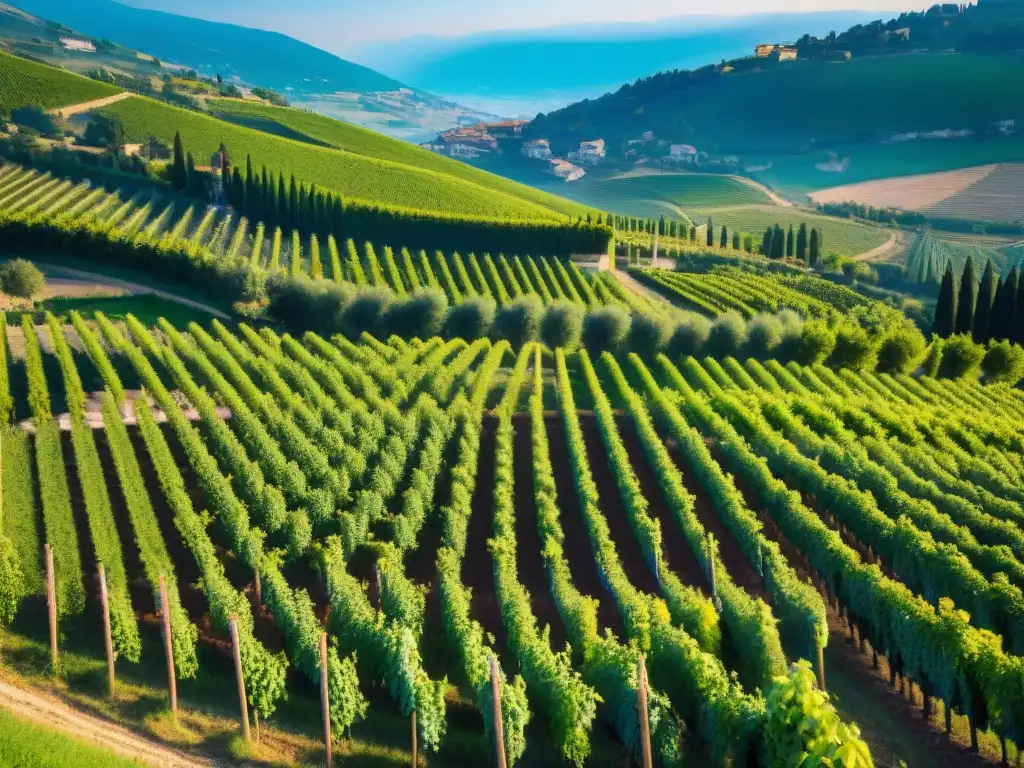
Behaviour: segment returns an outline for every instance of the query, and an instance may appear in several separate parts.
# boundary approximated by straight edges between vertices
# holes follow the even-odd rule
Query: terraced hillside
[[[47,109],[75,104],[114,95],[120,92],[119,88],[59,69],[10,55],[0,50],[0,111],[8,113],[15,108],[31,104]]]
[[[232,99],[211,99],[207,103],[212,112],[229,120],[246,120],[247,126],[260,128],[260,122],[273,124],[263,127],[271,132],[283,130],[294,138],[301,138],[363,156],[386,160],[451,176],[527,200],[574,217],[591,209],[568,200],[501,177],[423,149],[415,145],[393,139],[358,126],[315,113],[292,108],[263,105],[255,102]]]
[[[104,108],[102,112],[119,117],[130,140],[143,141],[151,134],[169,143],[179,131],[183,142],[196,154],[198,165],[224,144],[236,162],[250,154],[257,167],[264,165],[276,173],[294,174],[296,179],[356,199],[420,210],[482,216],[525,218],[560,218],[564,213],[498,189],[493,189],[446,174],[354,153],[291,140],[236,125],[199,113],[188,111],[143,97],[137,96]]]

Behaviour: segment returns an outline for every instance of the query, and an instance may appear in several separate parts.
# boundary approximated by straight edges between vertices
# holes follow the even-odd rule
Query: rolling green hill
[[[167,142],[172,141],[176,131],[180,131],[185,147],[195,155],[197,164],[204,165],[223,141],[234,162],[243,162],[248,154],[257,168],[264,165],[276,173],[294,174],[298,181],[339,192],[346,197],[413,209],[471,215],[530,219],[563,217],[563,212],[501,189],[517,190],[518,186],[498,178],[491,188],[448,174],[356,153],[299,142],[226,122],[207,115],[181,109],[142,97],[133,97],[104,108],[102,112],[119,117],[130,140],[143,141],[151,134]],[[554,198],[538,193],[530,197],[548,200]],[[380,137],[385,145],[390,140]]]
[[[582,140],[603,137],[611,147],[651,129],[656,137],[693,144],[701,150],[717,153],[791,152],[851,142],[883,140],[895,132],[983,127],[1001,119],[1024,118],[1024,54],[1012,51],[987,54],[936,53],[854,59],[844,63],[803,60],[742,72],[716,72],[697,77],[692,73],[669,73],[651,78],[663,87],[646,87],[648,80],[595,100],[579,103],[535,120],[528,128],[530,135],[550,138],[554,151],[560,152]]]
[[[272,123],[261,128],[273,133],[280,127],[279,133],[308,137],[311,141],[356,154],[394,162],[451,176],[521,198],[572,216],[585,213],[586,209],[571,201],[501,177],[431,152],[415,145],[387,137],[364,128],[315,113],[292,108],[267,106],[255,102],[232,99],[211,99],[208,103],[211,111],[229,120],[240,119],[252,121],[246,124],[257,129],[261,120]]]
[[[9,113],[11,109],[30,104],[46,108],[65,106],[110,96],[120,92],[119,88],[58,69],[0,52],[0,111]]]
[[[766,228],[777,223],[785,229],[792,225],[796,230],[802,222],[822,232],[824,244],[823,253],[835,253],[846,256],[856,256],[883,245],[890,239],[890,232],[884,229],[830,216],[815,215],[800,209],[775,206],[751,206],[738,208],[703,210],[692,212],[691,216],[698,225],[705,225],[708,217],[712,217],[716,232],[725,224],[730,232],[738,230],[753,234],[757,242]]]
[[[652,174],[623,175],[604,179],[589,175],[577,182],[559,185],[565,194],[584,204],[600,210],[646,218],[670,217],[700,209],[763,204],[771,204],[769,196],[756,187],[729,176],[708,174],[680,173]]]

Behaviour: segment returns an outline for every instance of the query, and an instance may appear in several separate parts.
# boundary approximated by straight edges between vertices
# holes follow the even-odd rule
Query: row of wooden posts
[[[165,648],[171,715],[176,723],[178,715],[177,690],[169,610],[165,580],[162,575],[159,580],[159,607],[162,639]],[[52,547],[47,543],[44,550],[51,659],[54,675],[59,672],[59,660],[54,562]],[[320,693],[327,767],[331,768],[333,764],[328,675],[327,632],[320,632]],[[501,705],[501,682],[495,657],[490,657],[490,673],[493,701],[493,726],[496,768],[507,768]],[[113,697],[115,690],[115,665],[105,570],[102,563],[97,567],[107,665],[109,695]],[[646,671],[643,656],[638,663],[638,686],[637,707],[640,726],[643,768],[653,768],[648,716]],[[236,616],[231,616],[230,630],[240,709],[240,720],[243,738],[251,742],[248,708],[241,659]],[[412,768],[417,765],[417,737],[416,710],[411,713]]]

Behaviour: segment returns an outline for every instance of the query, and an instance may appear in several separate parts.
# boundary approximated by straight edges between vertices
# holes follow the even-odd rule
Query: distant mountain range
[[[530,117],[580,99],[595,97],[653,72],[699,66],[748,54],[757,43],[788,41],[806,33],[821,35],[896,14],[852,10],[848,11],[755,15],[739,17],[687,16],[652,22],[577,25],[538,30],[484,33],[455,38],[423,37],[369,44],[346,52],[348,57],[428,91],[489,111]]]
[[[29,13],[64,24],[91,36],[108,39],[125,46],[146,52],[168,62],[184,64],[206,75],[220,74],[226,78],[237,77],[248,83],[290,92],[328,93],[339,91],[362,93],[389,91],[404,87],[399,81],[282,34],[132,7],[110,0],[15,0],[13,5]]]

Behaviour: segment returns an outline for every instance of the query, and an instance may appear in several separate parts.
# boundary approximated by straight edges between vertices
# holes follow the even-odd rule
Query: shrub
[[[738,313],[730,312],[719,316],[712,324],[709,333],[707,343],[707,352],[714,357],[723,357],[738,354],[746,341],[747,329],[743,319]]]
[[[558,302],[548,307],[545,312],[541,324],[541,340],[552,350],[560,347],[568,351],[575,349],[581,342],[584,317],[584,310],[578,305],[566,302]]]
[[[497,338],[507,340],[516,349],[520,348],[526,343],[535,341],[539,338],[542,318],[544,311],[543,303],[538,296],[531,295],[521,297],[506,305],[497,313],[493,327],[493,333]]]
[[[405,300],[395,301],[390,307],[386,323],[390,333],[407,339],[417,337],[425,339],[438,335],[443,327],[448,311],[448,299],[442,291],[431,287],[417,290]]]
[[[586,316],[583,328],[583,344],[593,357],[605,351],[615,351],[625,339],[630,327],[630,316],[621,307],[605,306]]]
[[[981,368],[988,382],[1003,382],[1012,386],[1017,384],[1024,375],[1024,348],[1004,340],[1000,342],[992,342],[981,363]]]
[[[937,375],[941,378],[976,378],[985,353],[984,347],[975,343],[969,335],[961,334],[948,337],[942,347],[942,356],[938,368]]]
[[[633,317],[627,337],[626,345],[629,351],[634,352],[646,359],[650,359],[659,353],[663,351],[673,332],[671,325],[663,318],[645,314],[638,314]]]
[[[747,325],[747,354],[755,358],[766,359],[773,356],[777,348],[782,342],[784,335],[784,326],[779,317],[766,314],[761,314],[754,317]]]
[[[342,316],[348,304],[352,301],[355,291],[350,285],[321,280],[315,280],[303,275],[294,276],[278,273],[267,279],[266,286],[268,301],[268,314],[293,330],[300,331],[310,329],[322,334],[331,334],[339,331],[342,326]]]
[[[708,339],[711,327],[711,321],[700,315],[692,314],[676,327],[669,340],[667,347],[668,354],[674,359],[681,357],[691,356],[696,357],[700,355]]]
[[[385,329],[385,318],[394,296],[389,289],[381,287],[360,289],[342,313],[342,332],[350,338],[356,338],[366,331],[375,336],[382,336]]]
[[[836,337],[826,323],[820,320],[811,320],[802,326],[799,336],[794,344],[793,358],[802,365],[809,366],[824,362],[832,353],[836,344]]]
[[[24,259],[15,259],[0,267],[0,288],[7,295],[19,298],[30,299],[41,291],[45,282],[45,278],[42,272],[31,262]]]
[[[898,329],[893,331],[885,337],[879,347],[877,369],[882,372],[908,373],[915,369],[920,362],[925,352],[926,346],[923,336],[917,330]]]
[[[488,336],[495,317],[495,303],[491,300],[480,297],[474,297],[461,302],[450,310],[444,325],[444,334],[448,339],[459,338],[471,340]]]
[[[848,368],[858,370],[872,367],[875,351],[874,347],[866,331],[858,326],[844,324],[837,329],[835,335],[835,345],[829,360],[831,366],[837,368]]]

